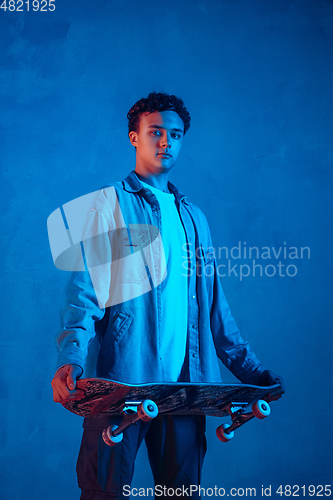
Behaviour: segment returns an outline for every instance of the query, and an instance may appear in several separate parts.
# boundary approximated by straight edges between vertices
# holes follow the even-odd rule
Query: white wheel
[[[234,436],[234,431],[232,431],[229,433],[226,432],[226,430],[232,425],[226,424],[221,424],[216,430],[216,434],[218,439],[223,442],[227,442],[231,440]]]
[[[137,413],[141,420],[145,421],[149,421],[156,417],[158,414],[158,408],[156,404],[151,400],[144,400],[139,406],[137,410]]]
[[[257,402],[252,405],[252,411],[256,418],[263,419],[270,415],[270,407],[268,403],[266,401],[262,400],[258,400]]]
[[[104,442],[109,446],[113,446],[122,441],[123,437],[123,433],[118,434],[120,435],[114,436],[112,435],[112,431],[113,431],[119,427],[117,425],[113,425],[103,430],[102,435]]]

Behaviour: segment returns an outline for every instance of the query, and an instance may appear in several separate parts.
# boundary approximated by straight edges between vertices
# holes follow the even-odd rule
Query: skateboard
[[[234,436],[234,430],[255,417],[262,419],[270,415],[270,406],[264,398],[273,395],[279,391],[280,384],[265,387],[245,384],[205,383],[147,383],[135,385],[122,383],[106,379],[94,378],[87,378],[77,380],[77,388],[83,390],[86,395],[62,403],[67,410],[83,417],[93,417],[123,415],[119,426],[113,425],[102,431],[103,439],[106,444],[113,446],[122,440],[124,430],[139,420],[149,421],[159,414],[184,415],[203,415],[221,417],[231,416],[231,424],[221,424],[215,432],[220,441],[227,442]]]

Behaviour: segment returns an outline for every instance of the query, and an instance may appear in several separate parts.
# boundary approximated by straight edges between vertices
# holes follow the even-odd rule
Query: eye
[[[154,135],[161,135],[161,132],[158,130],[153,131],[151,132],[153,136]]]
[[[180,139],[181,138],[181,134],[173,133],[175,134],[172,134],[173,137],[177,139]]]

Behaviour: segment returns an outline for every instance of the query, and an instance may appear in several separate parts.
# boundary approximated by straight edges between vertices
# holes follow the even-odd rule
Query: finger
[[[276,396],[278,395],[271,396],[273,395],[268,395],[265,399],[268,403],[274,401],[276,401],[281,398],[281,395]]]
[[[65,397],[64,394],[60,393],[62,392],[55,389],[53,393],[53,398],[55,402],[62,402],[62,401],[64,398]]]
[[[51,384],[53,392],[53,400],[56,402],[60,402],[61,398],[60,392],[60,386],[57,379],[55,377],[51,382]]]
[[[76,381],[78,372],[77,367],[70,366],[69,371],[67,378],[67,387],[68,387],[70,391],[73,391],[75,389],[76,385]]]
[[[75,380],[69,375],[67,378],[67,385],[69,390],[72,391],[74,390],[76,386],[75,384]]]
[[[67,377],[65,372],[63,377],[54,379],[53,384],[53,389],[56,402],[61,402],[65,399],[70,395],[70,391],[67,385]]]
[[[54,402],[60,402],[58,393],[54,391],[53,392],[53,398]]]
[[[61,402],[69,396],[70,394],[69,390],[64,385],[60,384],[58,384],[54,389],[54,398],[55,402]]]
[[[70,390],[74,390],[76,386],[76,382],[81,376],[83,372],[82,368],[80,366],[76,365],[71,365],[69,369],[69,373],[68,374],[69,378],[68,379],[67,384]]]

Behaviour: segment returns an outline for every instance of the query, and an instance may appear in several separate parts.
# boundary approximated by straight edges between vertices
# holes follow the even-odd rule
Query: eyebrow
[[[150,128],[165,129],[165,127],[158,125],[152,125],[147,128]],[[178,128],[172,128],[173,131],[175,131],[183,133],[183,130]]]

